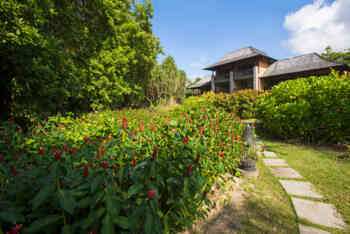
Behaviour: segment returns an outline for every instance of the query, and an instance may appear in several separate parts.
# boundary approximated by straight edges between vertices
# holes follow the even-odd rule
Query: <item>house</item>
[[[332,62],[324,59],[316,53],[308,54],[282,60],[277,60],[269,56],[264,52],[250,46],[232,52],[226,55],[218,62],[203,69],[212,71],[210,86],[212,91],[219,92],[231,93],[236,90],[247,89],[251,89],[264,90],[268,89],[282,81],[301,77],[325,75],[330,73],[331,69],[337,70],[341,72],[346,72],[350,71],[350,68],[344,64]],[[204,84],[203,91],[207,88],[207,83]],[[201,88],[200,86],[196,86],[197,88]]]
[[[192,91],[192,95],[200,95],[211,90],[211,75],[201,78],[197,83],[188,86],[187,89],[191,89]]]

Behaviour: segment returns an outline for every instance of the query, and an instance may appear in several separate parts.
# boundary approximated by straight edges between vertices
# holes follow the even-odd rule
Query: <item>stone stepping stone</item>
[[[316,198],[323,198],[323,196],[315,192],[311,183],[310,182],[306,182],[289,180],[279,180],[279,181],[288,194],[292,195],[296,195],[300,196]]]
[[[280,178],[303,178],[298,172],[291,168],[269,168],[271,172],[275,177]]]
[[[269,151],[264,151],[263,153],[265,157],[276,157],[276,153]]]
[[[322,230],[321,230],[317,228],[307,226],[299,224],[299,228],[300,234],[330,234],[329,232]]]
[[[288,165],[284,159],[263,159],[263,160],[265,164],[265,165],[270,166],[288,166]]]
[[[301,199],[297,198],[291,198],[296,211],[298,217],[305,219],[313,223],[333,228],[345,229],[345,223],[340,217],[336,210],[332,205],[314,201]]]

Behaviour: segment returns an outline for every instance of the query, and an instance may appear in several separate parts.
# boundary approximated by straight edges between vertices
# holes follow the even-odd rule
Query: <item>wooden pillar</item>
[[[259,85],[258,74],[258,67],[256,64],[253,69],[253,88],[257,90],[259,89]]]
[[[230,72],[229,81],[229,92],[232,93],[233,93],[234,88],[234,84],[233,75],[234,77],[233,71]]]
[[[214,93],[215,91],[215,79],[214,81],[215,78],[214,73],[213,71],[211,78],[211,89]]]

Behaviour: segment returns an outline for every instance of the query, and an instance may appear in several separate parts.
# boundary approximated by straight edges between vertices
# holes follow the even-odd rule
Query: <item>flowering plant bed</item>
[[[7,122],[2,125],[0,143],[0,210],[1,230],[5,232],[14,230],[35,233],[152,233],[176,232],[192,224],[195,219],[205,216],[208,210],[203,208],[203,204],[211,205],[206,196],[215,181],[226,173],[236,174],[240,155],[246,150],[241,139],[244,127],[234,116],[225,112],[219,112],[212,108],[200,106],[188,106],[184,108],[177,108],[167,113],[152,113],[146,110],[134,110],[93,112],[77,118],[54,116],[34,125],[30,131],[24,133],[20,128],[11,122]]]

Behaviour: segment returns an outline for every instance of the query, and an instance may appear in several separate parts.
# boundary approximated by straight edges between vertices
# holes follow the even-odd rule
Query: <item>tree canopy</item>
[[[7,115],[1,117],[7,118],[11,115],[21,118],[26,118],[60,112],[76,112],[85,111],[97,108],[113,108],[137,104],[143,100],[150,82],[155,79],[154,75],[157,63],[157,56],[161,51],[160,43],[157,37],[153,34],[151,20],[153,16],[153,10],[151,2],[147,0],[142,2],[131,0],[95,0],[91,1],[79,0],[21,0],[0,1],[0,70],[3,75],[1,81],[1,108],[6,110]],[[169,61],[162,68],[173,78],[179,74],[186,76],[174,68],[174,61]],[[175,85],[181,85],[170,79]]]
[[[332,46],[328,46],[325,50],[325,51],[321,56],[326,59],[330,61],[336,62],[343,63],[349,66],[350,68],[350,48],[346,50],[342,51],[333,51],[331,47]]]

